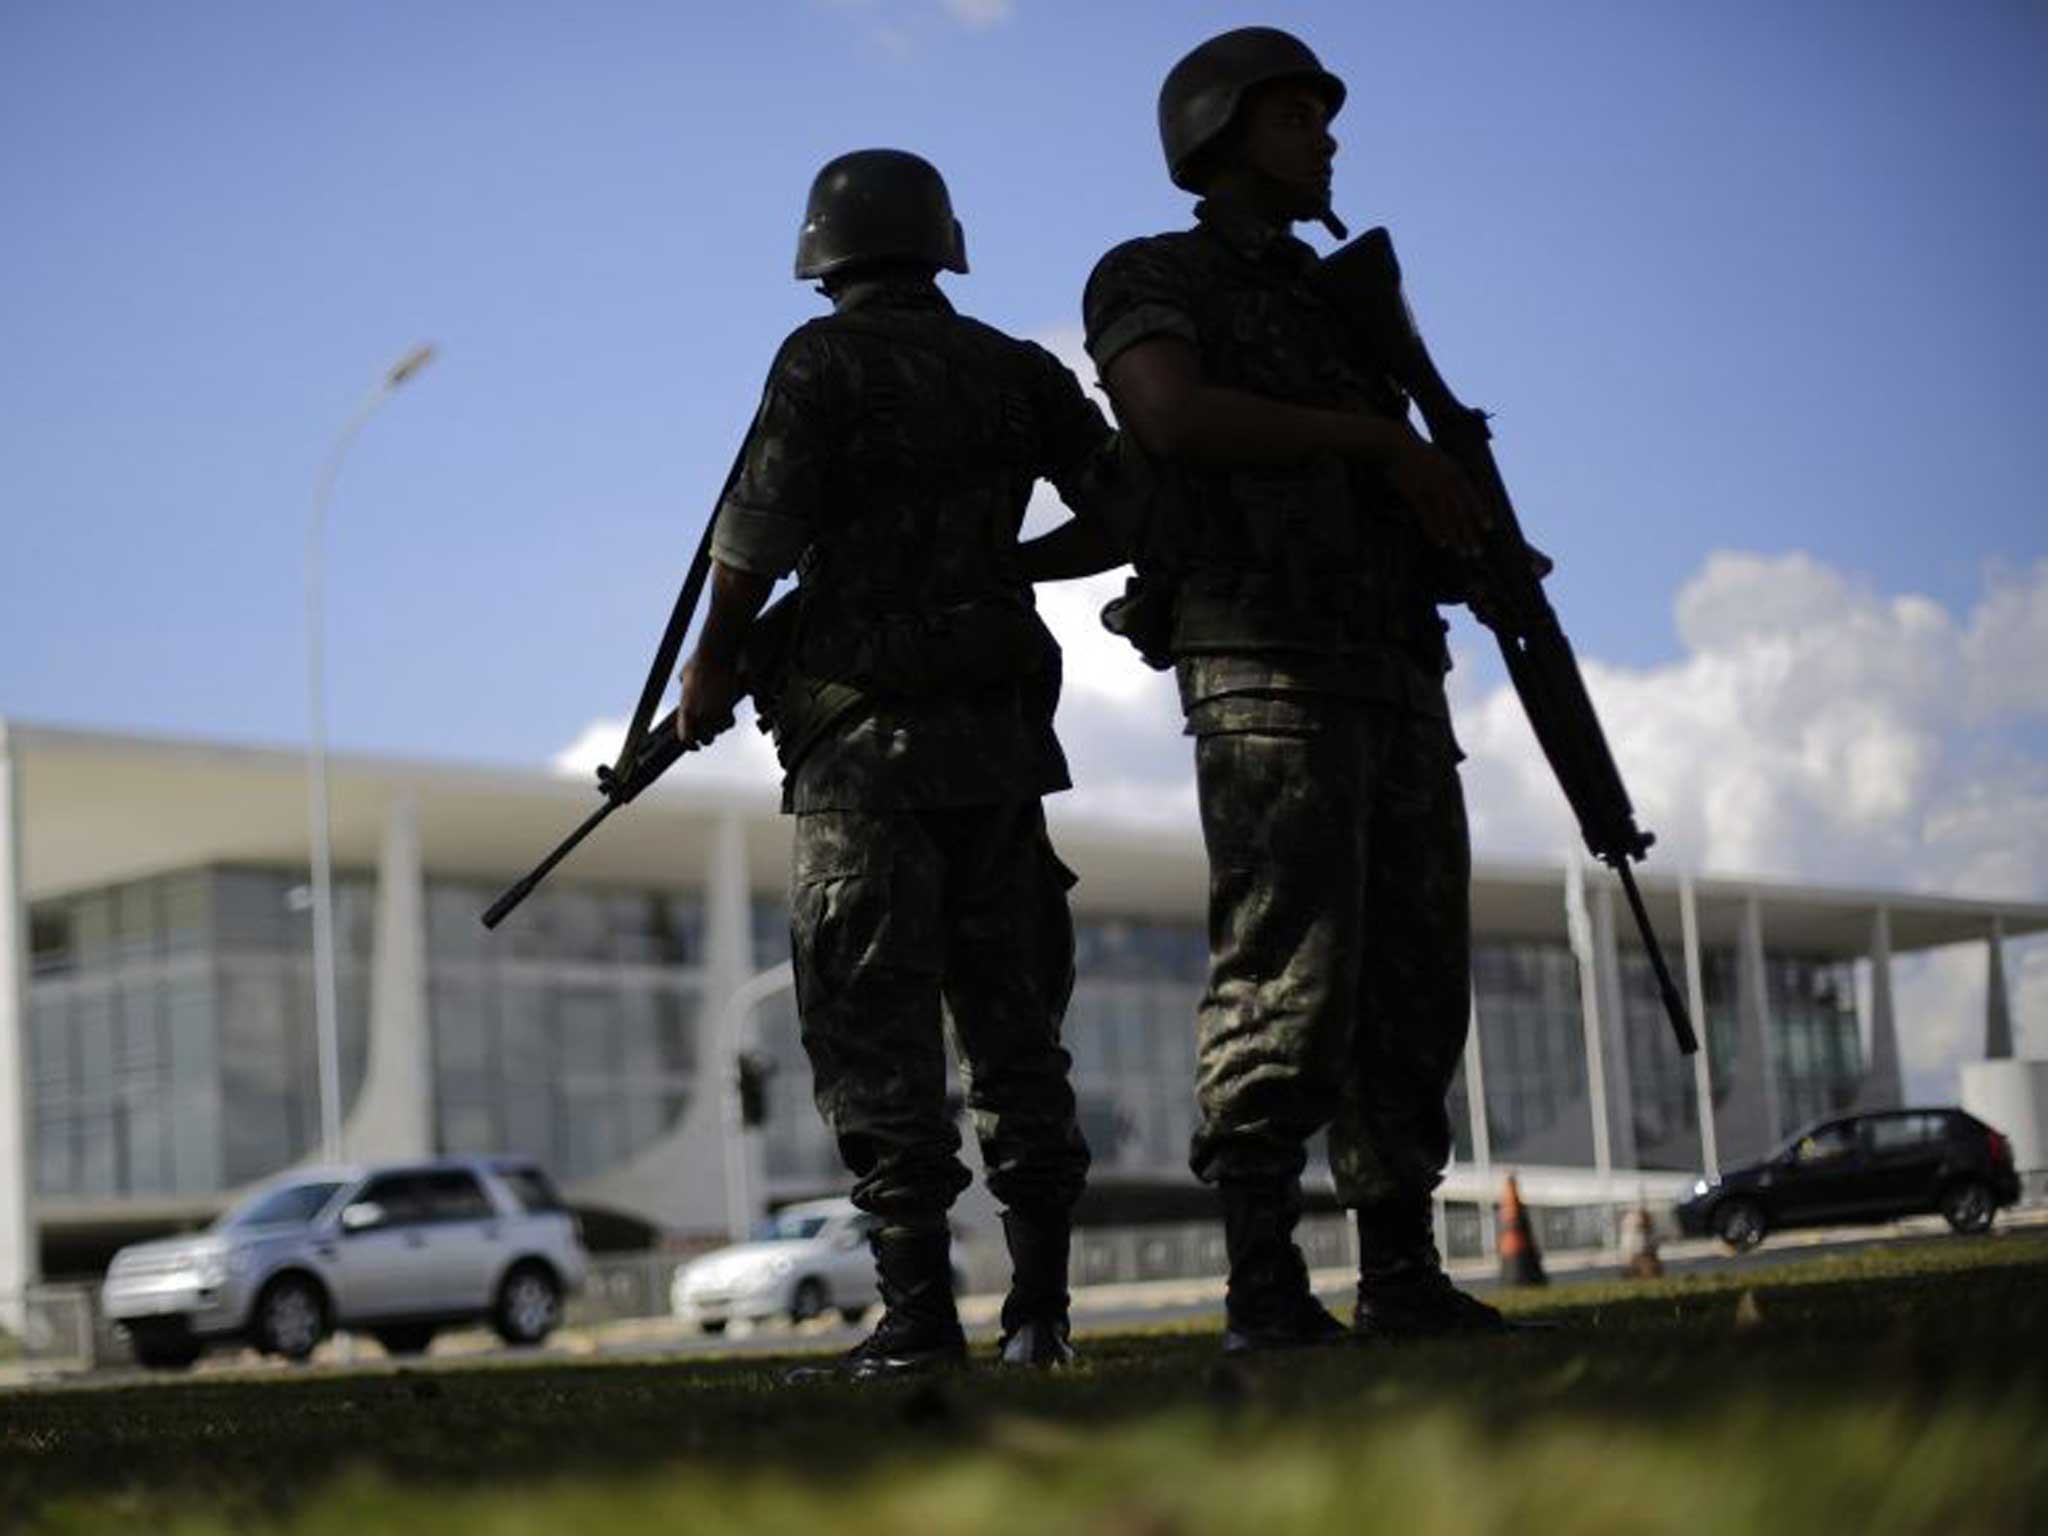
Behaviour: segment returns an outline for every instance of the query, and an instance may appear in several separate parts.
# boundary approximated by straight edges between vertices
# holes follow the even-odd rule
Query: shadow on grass
[[[1395,1486],[1427,1496],[1418,1466],[1500,1516],[1537,1515],[1559,1476],[1593,1502],[1655,1482],[1688,1489],[1692,1507],[1735,1530],[1757,1498],[1802,1502],[1813,1487],[1839,1502],[1878,1476],[1862,1518],[1894,1528],[2006,1529],[2006,1515],[2048,1511],[2048,1233],[1883,1249],[1737,1276],[1572,1287],[1510,1296],[1509,1306],[1560,1326],[1499,1339],[1321,1350],[1224,1364],[1212,1330],[1165,1330],[1088,1338],[1084,1367],[1058,1376],[1016,1375],[985,1365],[920,1383],[781,1385],[787,1360],[753,1356],[665,1363],[551,1363],[317,1374],[293,1372],[0,1396],[0,1522],[44,1517],[54,1529],[112,1528],[172,1517],[305,1520],[313,1531],[366,1499],[356,1530],[400,1519],[500,1530],[506,1508],[559,1507],[558,1524],[514,1522],[520,1529],[577,1529],[585,1501],[593,1522],[675,1523],[693,1497],[778,1520],[836,1518],[857,1488],[861,1522],[921,1490],[955,1489],[937,1529],[1009,1529],[1002,1489],[1063,1489],[1093,1521],[1136,1485],[1163,1522],[1114,1529],[1319,1529],[1290,1515]],[[1904,1494],[1881,1474],[1917,1467]],[[1489,1529],[1432,1519],[1405,1528]]]

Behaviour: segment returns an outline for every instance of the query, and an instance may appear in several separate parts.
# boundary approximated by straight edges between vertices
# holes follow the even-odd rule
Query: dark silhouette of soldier
[[[1326,1126],[1338,1195],[1356,1211],[1361,1257],[1354,1328],[1365,1335],[1404,1336],[1500,1328],[1499,1314],[1450,1285],[1433,1242],[1429,1200],[1452,1145],[1445,1097],[1466,1037],[1469,1001],[1469,842],[1442,679],[1449,666],[1437,601],[1459,598],[1457,568],[1483,529],[1482,505],[1455,465],[1411,431],[1401,390],[1348,333],[1311,280],[1319,259],[1290,229],[1329,214],[1334,118],[1346,89],[1297,38],[1271,28],[1244,28],[1208,40],[1176,64],[1160,91],[1159,124],[1171,180],[1199,196],[1194,229],[1121,244],[1095,267],[1085,294],[1086,340],[1126,431],[1150,460],[1159,490],[1136,551],[1136,589],[1105,617],[1175,671],[1195,756],[1210,875],[1211,974],[1201,1005],[1194,1172],[1220,1189],[1229,1251],[1226,1351],[1319,1343],[1345,1332],[1313,1296],[1293,1237],[1307,1140]]]
[[[1004,1362],[1048,1366],[1069,1360],[1067,1274],[1070,1214],[1089,1165],[1059,1034],[1074,975],[1067,872],[1049,844],[1039,797],[1070,783],[1051,721],[1059,684],[1059,650],[1037,616],[1016,536],[1035,480],[1048,478],[1070,502],[1080,502],[1112,435],[1071,374],[1048,353],[956,313],[933,281],[938,270],[967,271],[963,237],[939,172],[911,153],[871,149],[836,158],[816,176],[798,243],[796,277],[818,280],[834,311],[795,330],[775,356],[739,478],[717,513],[711,605],[697,649],[684,668],[677,730],[694,746],[726,729],[743,686],[752,688],[785,770],[784,809],[796,816],[791,922],[798,1008],[818,1104],[854,1177],[853,1201],[881,1219],[873,1244],[885,1315],[837,1369],[861,1377],[961,1360],[966,1351],[952,1296],[947,1210],[969,1179],[946,1101],[943,1027],[951,1028],[992,1194],[1000,1201],[1015,1276],[1002,1315]],[[754,623],[777,578],[796,571],[796,595]]]

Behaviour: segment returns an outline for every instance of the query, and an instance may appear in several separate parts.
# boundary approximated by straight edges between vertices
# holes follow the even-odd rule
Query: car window
[[[560,1195],[546,1174],[537,1167],[524,1166],[500,1169],[499,1177],[513,1193],[524,1210],[530,1213],[552,1212],[564,1209]]]
[[[1853,1155],[1856,1149],[1856,1137],[1853,1127],[1838,1124],[1819,1128],[1803,1136],[1796,1145],[1795,1152],[1796,1161],[1803,1167],[1820,1167],[1845,1160]]]
[[[293,1185],[256,1194],[223,1216],[217,1224],[221,1230],[276,1225],[305,1225],[316,1217],[342,1186],[337,1180]]]
[[[1912,1114],[1877,1117],[1867,1122],[1867,1133],[1872,1150],[1879,1153],[1892,1153],[1930,1146],[1945,1139],[1946,1131],[1945,1117],[1938,1115]]]
[[[782,1241],[805,1240],[815,1237],[823,1230],[829,1218],[823,1215],[813,1214],[783,1213],[755,1225],[754,1234],[758,1241]]]
[[[383,1211],[382,1226],[415,1224],[430,1219],[430,1203],[424,1174],[408,1172],[382,1175],[368,1181],[353,1203],[374,1203]]]
[[[474,1175],[467,1170],[450,1169],[430,1172],[422,1176],[428,1219],[436,1221],[467,1221],[487,1219],[498,1214]]]

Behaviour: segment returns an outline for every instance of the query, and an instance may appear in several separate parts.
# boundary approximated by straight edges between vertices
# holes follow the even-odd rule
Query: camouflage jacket
[[[996,802],[1068,787],[1067,768],[1051,724],[1059,655],[1016,568],[1017,535],[1036,480],[1049,479],[1070,504],[1084,504],[1113,436],[1074,378],[1050,353],[959,315],[931,283],[866,284],[843,295],[835,313],[802,326],[784,342],[771,368],[741,474],[719,510],[712,554],[720,563],[767,576],[798,572],[798,599],[777,741],[786,765],[785,808],[794,812],[925,808]],[[839,702],[812,710],[814,731],[793,723],[798,701],[823,693]]]
[[[1285,723],[1287,694],[1337,695],[1445,716],[1442,679],[1449,662],[1433,596],[1439,573],[1419,528],[1379,476],[1332,453],[1295,465],[1228,469],[1155,462],[1160,546],[1152,553],[1173,587],[1172,648],[1191,729],[1203,730],[1218,698],[1241,701],[1221,711],[1246,728]],[[1236,205],[1212,200],[1198,204],[1195,229],[1127,242],[1104,255],[1089,279],[1083,303],[1089,353],[1100,369],[1139,341],[1164,334],[1195,345],[1208,382],[1306,406],[1405,414],[1406,399],[1384,370],[1362,352],[1311,278],[1319,259],[1307,245]]]

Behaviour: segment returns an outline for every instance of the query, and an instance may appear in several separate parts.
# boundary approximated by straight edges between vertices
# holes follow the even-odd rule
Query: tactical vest
[[[1138,559],[1142,585],[1172,590],[1169,651],[1175,655],[1256,650],[1335,652],[1392,644],[1434,661],[1441,651],[1441,630],[1428,594],[1426,545],[1419,529],[1378,474],[1333,453],[1292,465],[1226,469],[1153,463],[1159,504],[1149,524],[1164,531]],[[1406,410],[1405,398],[1384,371],[1353,344],[1339,316],[1304,274],[1250,263],[1206,228],[1176,238],[1201,279],[1192,313],[1207,381],[1303,406],[1376,411],[1394,418]],[[1133,623],[1146,618],[1146,592],[1130,593]],[[1149,618],[1157,630],[1159,601],[1154,593]]]
[[[1032,381],[1014,344],[961,318],[923,324],[902,312],[862,310],[819,318],[807,327],[859,338],[873,375],[864,374],[852,424],[828,489],[838,499],[799,565],[797,591],[757,622],[765,719],[772,723],[782,764],[791,769],[824,731],[857,711],[880,704],[913,709],[918,703],[972,695],[1014,695],[1019,707],[1049,715],[1057,697],[1059,653],[1015,567],[1015,521],[1043,459]],[[930,389],[931,363],[943,365],[945,389]]]

